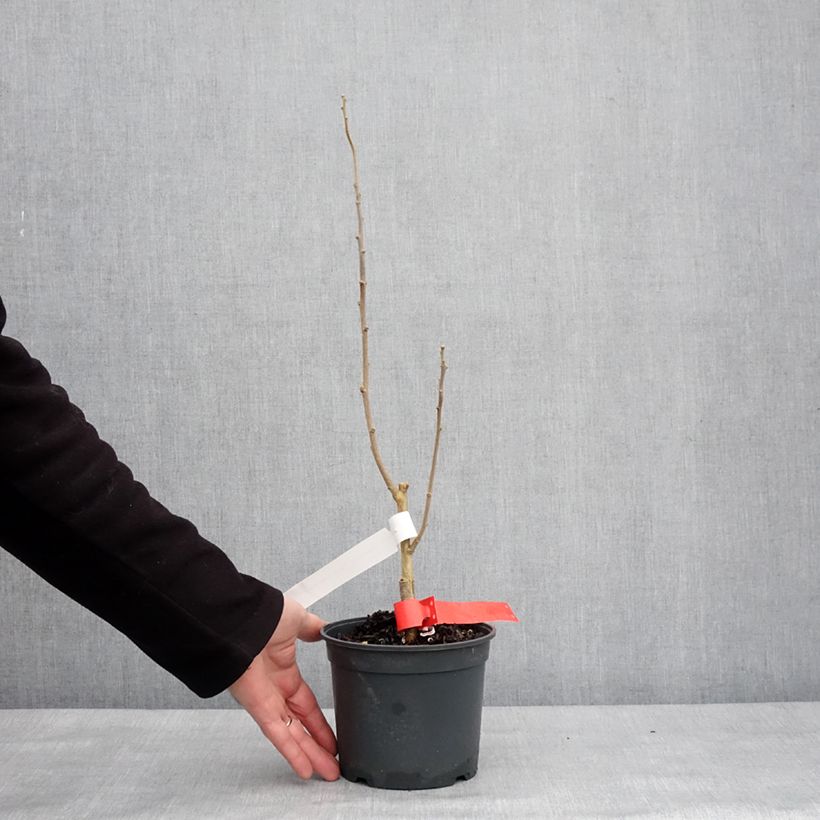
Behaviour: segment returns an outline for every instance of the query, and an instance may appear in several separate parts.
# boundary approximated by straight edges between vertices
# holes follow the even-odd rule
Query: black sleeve
[[[192,523],[171,513],[154,500],[72,403],[63,389],[53,384],[46,369],[15,340],[0,334],[0,544],[39,575],[122,632],[142,650],[201,697],[214,696],[238,679],[265,645],[280,619],[284,599],[280,591],[239,571],[221,550],[200,536]],[[0,300],[0,332],[5,324],[5,311]]]

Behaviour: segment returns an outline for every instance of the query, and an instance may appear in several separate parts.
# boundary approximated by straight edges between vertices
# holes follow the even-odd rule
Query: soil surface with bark
[[[414,645],[405,639],[405,634],[397,631],[394,611],[379,610],[368,615],[364,621],[349,632],[338,634],[339,639],[355,643],[381,645]],[[455,643],[479,638],[489,633],[490,627],[480,624],[438,624],[434,626],[435,632],[431,635],[419,635],[416,645]]]

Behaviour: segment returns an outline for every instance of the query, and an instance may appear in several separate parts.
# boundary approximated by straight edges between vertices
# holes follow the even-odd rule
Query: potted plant
[[[446,366],[444,345],[440,347],[435,436],[421,526],[417,533],[408,518],[408,483],[394,481],[384,464],[379,448],[370,399],[366,256],[357,152],[350,131],[345,97],[341,97],[344,129],[352,153],[357,221],[359,312],[362,349],[362,378],[360,388],[370,447],[378,470],[394,502],[402,525],[411,527],[400,531],[400,599],[393,613],[384,611],[328,624],[322,631],[331,665],[340,766],[343,777],[379,788],[416,789],[443,787],[473,776],[477,772],[483,693],[484,668],[495,629],[483,620],[516,620],[507,604],[484,602],[462,604],[415,598],[413,557],[428,524],[441,436]]]

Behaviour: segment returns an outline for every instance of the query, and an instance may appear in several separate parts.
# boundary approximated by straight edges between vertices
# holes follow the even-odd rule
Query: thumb
[[[309,612],[305,612],[305,616],[300,626],[298,634],[298,638],[303,641],[310,642],[314,642],[320,640],[320,630],[327,623],[318,616]]]

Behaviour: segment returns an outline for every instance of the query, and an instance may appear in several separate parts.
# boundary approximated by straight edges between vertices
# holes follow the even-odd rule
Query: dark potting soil
[[[379,610],[368,615],[364,621],[349,632],[339,634],[339,639],[357,643],[396,646],[407,644],[404,635],[397,631],[394,611]],[[416,645],[454,643],[474,639],[489,633],[489,628],[484,624],[436,624],[434,635],[426,636],[419,635]]]

